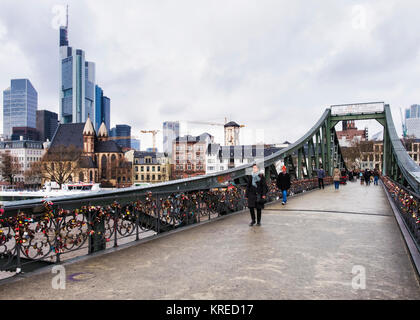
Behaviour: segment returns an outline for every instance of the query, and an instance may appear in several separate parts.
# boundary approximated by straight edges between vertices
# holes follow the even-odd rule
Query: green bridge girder
[[[340,121],[347,120],[365,120],[376,119],[384,128],[384,153],[383,174],[400,183],[411,188],[416,192],[420,194],[420,167],[413,161],[404,148],[396,132],[389,105],[385,104],[383,112],[365,113],[359,114],[331,115],[331,108],[327,108],[321,117],[310,130],[293,144],[265,158],[255,160],[264,168],[268,179],[276,173],[276,166],[282,161],[295,179],[316,178],[316,171],[322,165],[328,175],[332,175],[334,166],[340,169],[346,168],[334,126]],[[93,195],[77,195],[52,199],[54,203],[70,210],[78,200],[77,207],[82,200],[93,205],[104,203],[105,199],[119,199],[122,203],[131,201],[146,191],[157,192],[182,192],[196,190],[207,190],[213,188],[225,186],[230,183],[234,183],[238,185],[244,184],[251,171],[252,164],[246,164],[235,168],[207,175],[161,183],[146,187],[134,187],[113,191],[106,191]],[[15,213],[19,210],[27,209],[36,212],[42,209],[42,200],[27,200],[8,203],[4,206],[5,212]]]

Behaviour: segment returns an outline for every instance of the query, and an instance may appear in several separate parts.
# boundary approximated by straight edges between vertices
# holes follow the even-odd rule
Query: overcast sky
[[[420,34],[418,26],[419,0],[344,1],[332,0],[314,1],[250,0],[173,0],[73,1],[69,1],[69,41],[71,46],[85,50],[87,60],[96,62],[96,81],[111,100],[111,126],[122,123],[132,125],[134,136],[142,129],[161,129],[163,120],[186,120],[224,122],[224,117],[245,125],[244,133],[263,131],[265,142],[295,141],[311,127],[329,105],[354,102],[383,101],[391,105],[395,122],[400,134],[400,109],[419,102],[420,50]],[[38,108],[58,112],[59,68],[58,31],[57,26],[63,17],[59,12],[67,2],[56,0],[28,1],[0,0],[0,89],[9,87],[11,78],[29,78],[38,92]],[[222,127],[213,126],[200,128],[216,135],[217,140],[221,137]],[[370,121],[371,134],[379,131],[381,127]],[[151,139],[143,138],[142,148],[150,146]]]

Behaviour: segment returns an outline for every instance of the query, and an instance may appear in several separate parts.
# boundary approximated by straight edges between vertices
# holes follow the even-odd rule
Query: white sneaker
[[[285,205],[285,202],[282,202],[282,205]]]

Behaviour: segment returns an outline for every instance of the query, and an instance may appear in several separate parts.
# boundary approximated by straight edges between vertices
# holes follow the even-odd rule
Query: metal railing
[[[231,186],[223,189],[203,190],[192,190],[184,192],[160,192],[156,193],[146,192],[137,195],[135,200],[130,196],[121,196],[117,199],[111,197],[100,199],[109,203],[102,205],[94,205],[88,202],[80,200],[66,203],[64,207],[47,200],[43,204],[43,210],[38,213],[23,211],[11,216],[3,216],[0,210],[0,270],[14,271],[18,272],[34,269],[29,266],[38,262],[58,263],[65,259],[96,252],[123,244],[135,241],[189,225],[211,220],[217,217],[246,209],[247,204],[244,195],[245,191],[243,187]],[[318,188],[318,179],[313,179],[292,181],[289,194],[293,195]],[[277,201],[282,196],[274,182],[269,183],[268,202]],[[326,185],[332,183],[332,179],[328,176],[325,180]]]
[[[392,180],[388,176],[384,176],[381,178],[388,193],[390,195],[400,214],[418,249],[420,252],[420,195],[406,188],[400,184]]]

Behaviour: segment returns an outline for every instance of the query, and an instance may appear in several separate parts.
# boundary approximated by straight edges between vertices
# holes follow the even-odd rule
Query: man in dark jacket
[[[291,184],[290,176],[285,166],[282,167],[282,172],[278,175],[277,180],[277,186],[279,190],[281,190],[283,197],[282,205],[285,205],[287,201],[287,192],[290,188]]]
[[[320,190],[322,186],[322,189],[324,189],[324,184],[325,172],[322,166],[321,165],[320,169],[315,169],[317,173],[318,181],[318,185]]]
[[[248,181],[245,196],[248,200],[248,206],[250,210],[250,213],[252,221],[249,225],[252,226],[257,222],[257,226],[261,226],[261,210],[264,209],[264,204],[267,192],[268,192],[268,188],[264,174],[257,172],[259,171],[258,166],[254,163],[252,175],[248,177]],[[255,209],[257,209],[257,220],[256,222],[255,215]]]

